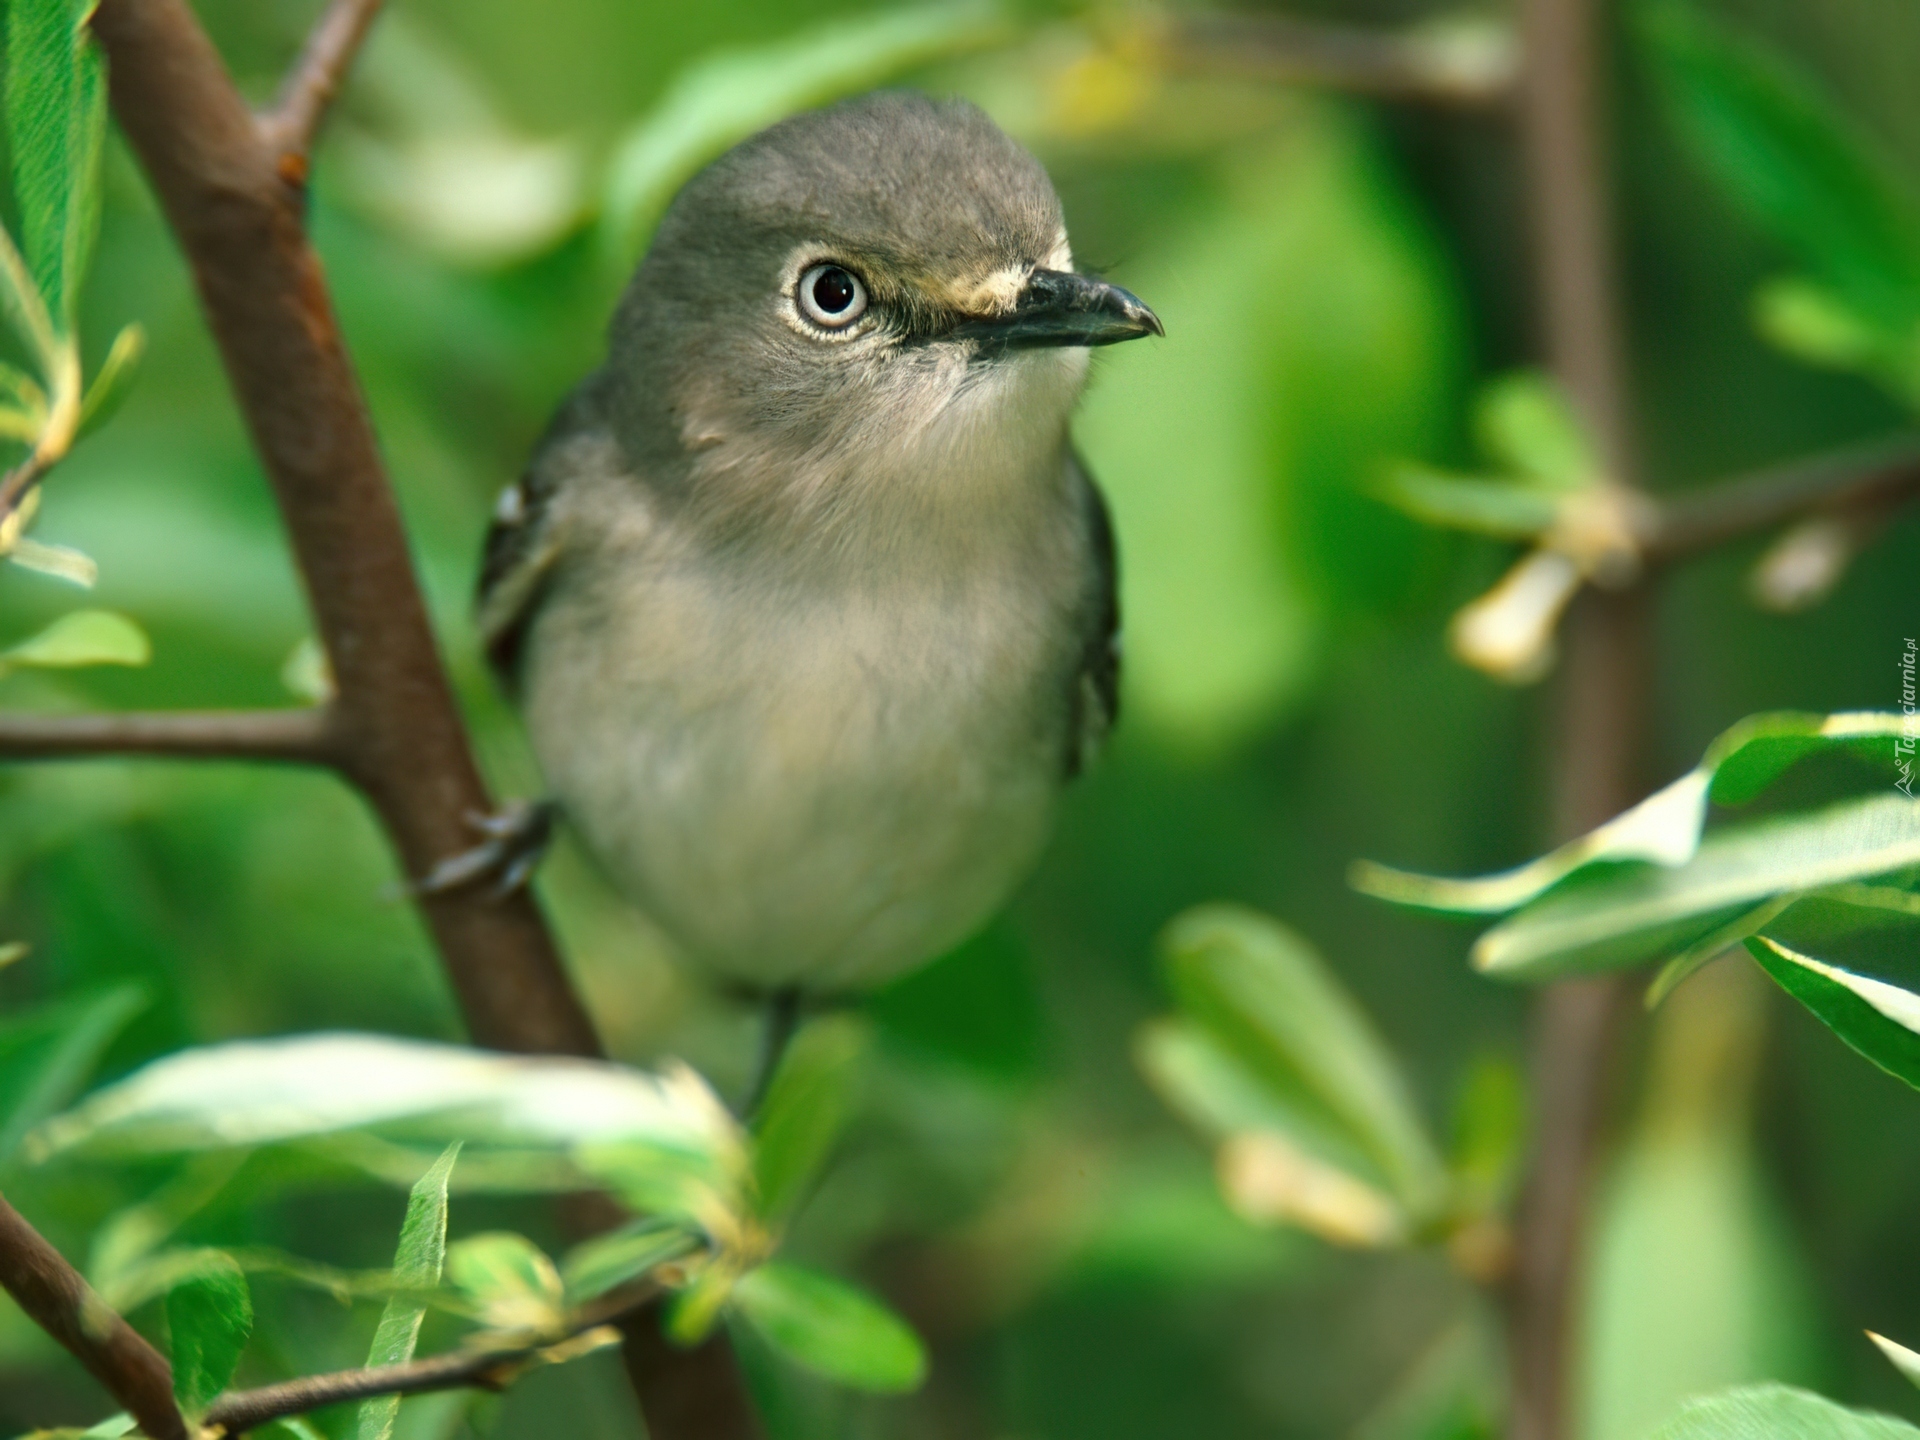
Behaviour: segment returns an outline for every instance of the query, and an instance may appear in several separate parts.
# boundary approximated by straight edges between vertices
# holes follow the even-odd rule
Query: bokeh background
[[[398,0],[380,22],[315,166],[314,227],[390,462],[443,639],[498,790],[538,791],[520,734],[479,664],[467,599],[487,510],[570,385],[599,360],[604,322],[685,143],[884,80],[973,97],[1045,160],[1061,190],[1077,255],[1155,305],[1169,338],[1100,354],[1077,435],[1117,514],[1127,635],[1126,718],[1102,768],[1076,790],[1042,870],[983,936],[865,1007],[875,1037],[860,1109],[837,1167],[796,1231],[793,1253],[861,1277],[908,1313],[934,1346],[934,1380],[916,1398],[850,1399],[746,1351],[781,1440],[846,1435],[1101,1440],[1182,1435],[1384,1439],[1480,1435],[1499,1360],[1483,1304],[1431,1254],[1358,1254],[1241,1223],[1218,1200],[1207,1150],[1146,1088],[1131,1059],[1136,1028],[1167,1008],[1152,937],[1182,907],[1224,897],[1270,910],[1316,942],[1401,1056],[1438,1128],[1475,1067],[1518,1062],[1525,995],[1468,973],[1468,931],[1394,914],[1346,889],[1354,856],[1461,874],[1512,863],[1542,848],[1553,716],[1545,691],[1503,688],[1447,657],[1445,621],[1510,562],[1505,546],[1424,532],[1368,494],[1395,456],[1470,467],[1469,399],[1480,382],[1535,358],[1523,201],[1510,129],[1487,113],[1372,104],[1166,62],[1155,14],[1126,6],[894,9],[780,0]],[[1920,1100],[1743,974],[1689,989],[1639,1039],[1596,1239],[1582,1403],[1590,1440],[1630,1440],[1689,1391],[1769,1375],[1913,1415],[1920,1407],[1858,1332],[1920,1336]],[[186,1044],[340,1026],[455,1039],[455,1011],[361,804],[330,778],[256,768],[94,762],[0,770],[0,931],[35,948],[0,976],[0,1009],[130,980],[147,1004],[107,1056],[107,1075]],[[155,639],[149,668],[0,678],[7,707],[293,704],[309,629],[275,514],[158,210],[119,140],[109,141],[104,229],[84,316],[92,356],[130,319],[148,328],[150,359],[122,413],[53,477],[37,532],[99,560],[98,603],[136,616]],[[1614,51],[1616,164],[1634,389],[1649,485],[1664,491],[1903,427],[1902,413],[1863,382],[1794,365],[1754,336],[1750,293],[1787,263],[1691,162],[1625,33]],[[1920,630],[1920,522],[1898,520],[1823,606],[1794,618],[1758,613],[1744,596],[1758,541],[1677,574],[1661,599],[1656,783],[1682,771],[1717,730],[1759,708],[1889,708],[1902,638]],[[755,1021],[677,974],[662,944],[565,843],[540,878],[580,983],[619,1058],[687,1057],[726,1088],[742,1082]],[[1898,0],[1723,0],[1711,8],[1809,65],[1901,163],[1920,177],[1920,13]],[[346,1187],[217,1205],[193,1223],[211,1241],[269,1243],[347,1265],[385,1264],[403,1197]],[[635,1434],[615,1360],[540,1374],[484,1416],[426,1400],[403,1409],[404,1436]],[[11,1309],[0,1309],[0,1432],[98,1418],[81,1375]],[[198,6],[238,75],[263,102],[315,9],[295,0],[211,0]],[[284,1373],[357,1363],[374,1317],[263,1282]],[[70,1254],[140,1180],[93,1177],[35,1202]],[[0,640],[28,634],[74,602],[54,581],[0,569]],[[1301,3],[1289,13],[1381,26],[1432,18],[1411,3]],[[539,1207],[456,1199],[455,1231],[509,1222],[546,1234]]]

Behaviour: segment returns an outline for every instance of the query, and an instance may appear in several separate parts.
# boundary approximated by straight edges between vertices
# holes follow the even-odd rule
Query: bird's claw
[[[427,896],[450,893],[493,876],[492,892],[497,899],[511,894],[526,884],[551,843],[557,808],[553,801],[514,801],[492,814],[469,813],[465,818],[470,827],[485,838],[478,845],[439,861],[427,875],[410,886],[412,894]]]

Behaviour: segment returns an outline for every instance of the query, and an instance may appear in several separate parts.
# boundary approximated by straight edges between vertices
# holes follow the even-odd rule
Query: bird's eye
[[[865,312],[868,302],[866,287],[858,277],[845,267],[834,264],[820,264],[810,268],[801,276],[797,288],[797,298],[800,309],[810,321],[826,329],[842,329],[850,325]]]

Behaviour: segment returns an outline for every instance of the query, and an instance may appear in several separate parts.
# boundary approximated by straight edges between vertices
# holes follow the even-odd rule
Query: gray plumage
[[[1040,851],[1060,785],[1083,766],[1116,716],[1118,664],[1113,542],[1103,503],[1069,448],[1068,418],[1083,384],[1088,346],[1159,331],[1151,312],[1123,291],[1074,275],[1057,197],[1041,166],[970,105],[886,92],[786,121],[737,147],[690,182],[673,203],[615,316],[607,361],[563,406],[520,482],[503,495],[482,568],[481,632],[517,697],[554,798],[612,877],[698,963],[736,984],[831,991],[872,985],[962,940],[1004,901]]]

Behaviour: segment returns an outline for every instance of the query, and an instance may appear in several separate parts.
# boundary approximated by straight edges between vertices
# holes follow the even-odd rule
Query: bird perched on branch
[[[771,995],[861,990],[927,961],[964,938],[1001,904],[1038,855],[1061,786],[1086,765],[1116,715],[1118,660],[1113,542],[1103,500],[1070,449],[1068,423],[1088,370],[1087,348],[1163,332],[1154,312],[1126,291],[1075,270],[1057,196],[1042,167],[972,105],[883,92],[778,123],[708,166],[673,201],[612,322],[608,360],[564,404],[521,480],[502,494],[480,579],[480,624],[491,657],[520,704],[554,801],[608,873],[696,963],[727,982]],[[443,885],[522,859],[550,812],[535,810],[499,827],[493,844],[442,867]]]

